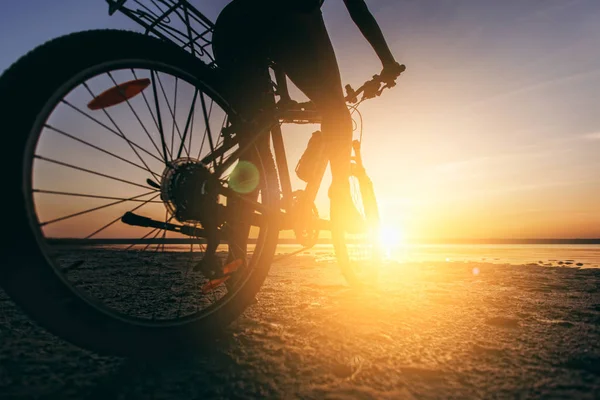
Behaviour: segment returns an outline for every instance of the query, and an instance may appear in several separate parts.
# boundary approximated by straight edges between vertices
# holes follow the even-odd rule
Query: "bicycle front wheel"
[[[220,91],[216,72],[175,46],[137,33],[118,31],[89,31],[66,36],[46,43],[22,58],[0,78],[0,118],[5,136],[10,136],[10,151],[3,156],[4,171],[13,171],[6,183],[10,233],[0,273],[0,282],[8,294],[35,320],[54,333],[82,347],[109,354],[144,356],[203,345],[243,312],[253,299],[266,277],[275,249],[279,229],[270,213],[279,210],[276,175],[272,158],[249,146],[250,156],[239,162],[235,134],[225,134],[236,114]],[[247,244],[229,240],[241,222],[233,205],[245,201],[253,207]],[[249,192],[257,193],[257,201],[246,199]]]
[[[362,164],[362,159],[360,153],[360,143],[355,141],[353,145],[356,160],[351,165],[350,183],[354,205],[362,216],[365,223],[364,230],[359,233],[348,233],[338,227],[341,225],[332,221],[331,237],[338,264],[346,281],[353,287],[360,287],[376,284],[383,257],[383,251],[380,239],[380,219],[379,210],[372,182],[368,176]]]

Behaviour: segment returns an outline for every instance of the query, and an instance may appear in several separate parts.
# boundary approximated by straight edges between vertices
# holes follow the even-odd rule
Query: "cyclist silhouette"
[[[217,18],[213,38],[213,49],[218,64],[227,71],[230,84],[236,91],[234,103],[241,114],[252,115],[261,109],[273,105],[273,95],[269,96],[270,84],[268,69],[269,59],[282,67],[289,78],[315,105],[322,116],[321,130],[325,139],[325,150],[330,162],[332,181],[329,193],[331,205],[331,221],[348,230],[353,230],[362,220],[352,201],[349,182],[353,124],[344,96],[338,63],[320,9],[324,0],[232,0]],[[400,66],[395,60],[376,21],[363,0],[343,0],[351,17],[366,39],[372,46],[383,65],[382,78],[394,80],[401,72]],[[269,154],[269,142],[267,137],[258,144],[262,154]]]

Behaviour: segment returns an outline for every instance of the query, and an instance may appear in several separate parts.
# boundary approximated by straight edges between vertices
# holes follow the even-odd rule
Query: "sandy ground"
[[[98,356],[57,339],[33,323],[0,291],[0,398],[192,399],[197,398],[358,398],[362,399],[495,398],[600,398],[600,270],[529,265],[503,265],[447,262],[427,263],[389,263],[382,270],[380,288],[359,293],[348,289],[335,266],[305,254],[275,265],[255,304],[228,330],[224,338],[208,353],[190,358],[152,363]]]

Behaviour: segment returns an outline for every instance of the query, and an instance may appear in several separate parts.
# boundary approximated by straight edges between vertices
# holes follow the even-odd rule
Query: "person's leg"
[[[213,40],[213,48],[218,66],[226,73],[228,81],[228,96],[235,110],[246,119],[251,119],[264,108],[274,107],[274,98],[270,90],[270,79],[264,46],[260,44],[261,36],[249,25],[256,22],[249,16],[249,11],[245,2],[232,2],[222,13],[217,20]],[[245,257],[247,249],[247,242],[250,231],[250,226],[248,222],[254,210],[241,199],[229,197],[226,202],[232,215],[227,234],[230,245],[229,261]],[[240,161],[250,162],[262,173],[264,164],[273,163],[270,147],[270,135],[264,135],[255,141],[256,151],[251,151],[241,156]],[[259,187],[243,197],[256,201],[260,188],[264,183],[264,176],[261,176]],[[245,137],[240,134],[240,146],[243,147],[250,136]]]
[[[276,32],[279,36],[272,47],[272,56],[276,62],[280,63],[293,83],[311,99],[323,116],[321,129],[328,144],[328,152],[331,162],[332,175],[334,180],[347,180],[349,173],[352,136],[352,120],[344,98],[339,68],[333,48],[320,11],[316,11],[312,13],[299,13],[284,17],[275,27]]]
[[[322,123],[321,130],[325,139],[332,172],[332,185],[330,193],[332,202],[336,202],[332,210],[339,211],[341,217],[351,225],[357,223],[360,218],[351,198],[349,182],[351,149],[353,128],[351,116],[345,101],[338,64],[334,51],[320,11],[309,13],[299,13],[283,17],[274,27],[275,34],[271,49],[271,57],[282,66],[293,83],[313,101],[322,115]]]
[[[228,205],[234,214],[233,221],[230,227],[229,239],[234,248],[230,255],[231,259],[244,258],[247,250],[247,241],[250,234],[250,226],[249,222],[254,211],[253,207],[248,207],[242,199],[228,198]],[[258,138],[254,142],[255,147],[240,157],[240,161],[248,162],[256,167],[260,174],[259,185],[251,192],[242,196],[249,200],[256,201],[260,190],[264,189],[266,182],[265,169],[267,165],[274,163],[270,148],[270,135],[266,134]],[[257,73],[254,83],[246,87],[247,91],[243,92],[244,96],[240,98],[241,104],[237,109],[248,115],[255,115],[258,109],[265,107],[274,107],[274,100],[273,95],[268,96],[268,71],[265,66],[261,81],[261,75]],[[252,139],[252,135],[240,136],[240,147],[244,147],[248,140]],[[251,175],[255,171],[247,167],[247,171],[239,171],[243,174],[248,174],[248,180],[252,181]],[[266,74],[266,86],[259,83],[264,82]]]

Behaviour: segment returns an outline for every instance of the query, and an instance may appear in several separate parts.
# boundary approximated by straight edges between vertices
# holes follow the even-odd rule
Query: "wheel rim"
[[[376,284],[383,256],[383,252],[379,238],[380,221],[373,191],[369,186],[368,177],[354,174],[350,176],[350,183],[352,198],[356,208],[366,222],[367,228],[363,233],[349,233],[334,227],[338,226],[333,220],[331,235],[338,263],[346,280],[352,285],[372,285]],[[372,202],[364,201],[364,196],[373,196]]]
[[[60,87],[47,103],[35,123],[25,156],[25,187],[29,189],[25,196],[31,224],[41,250],[60,278],[81,298],[103,312],[132,323],[161,326],[185,323],[205,317],[228,302],[250,276],[261,254],[267,229],[265,217],[251,231],[257,242],[244,252],[245,268],[236,287],[227,289],[224,283],[203,292],[209,280],[205,274],[193,270],[210,250],[210,242],[160,228],[124,224],[121,219],[127,211],[166,224],[185,226],[189,230],[206,228],[210,215],[200,209],[194,213],[175,210],[194,203],[185,195],[193,185],[177,183],[205,179],[198,186],[205,187],[212,172],[212,181],[227,189],[228,179],[236,164],[232,157],[235,146],[216,159],[202,163],[206,155],[223,145],[222,128],[228,124],[228,107],[211,89],[185,71],[163,64],[141,60],[123,60],[102,64],[81,72]],[[107,108],[86,107],[103,93],[123,82],[149,80],[149,85],[133,97]],[[209,201],[202,188],[195,200],[201,199],[224,211],[230,198],[239,195],[230,189],[225,196],[221,191]],[[213,253],[223,265],[233,244],[218,246]],[[264,173],[262,162],[258,158],[257,171]],[[223,231],[229,221],[223,220],[218,228]],[[183,173],[182,164],[191,165]]]

